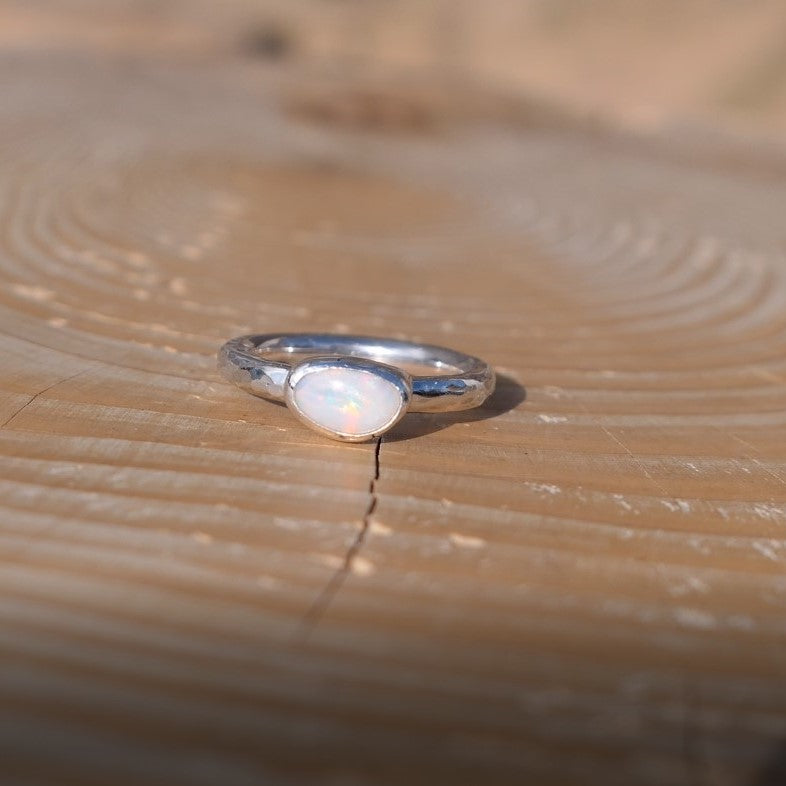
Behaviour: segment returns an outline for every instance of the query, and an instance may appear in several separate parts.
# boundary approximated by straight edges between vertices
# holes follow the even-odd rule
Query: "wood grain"
[[[0,407],[0,749],[4,782],[16,784],[607,784],[757,786],[781,783],[786,735],[786,307],[784,156],[780,149],[702,136],[637,138],[439,82],[357,82],[223,58],[139,59],[16,52],[0,66],[0,325],[3,368]],[[503,375],[499,392],[477,413],[410,416],[378,445],[335,445],[299,426],[284,408],[248,397],[218,379],[213,356],[223,339],[241,332],[281,330],[352,330],[445,343],[489,359]]]

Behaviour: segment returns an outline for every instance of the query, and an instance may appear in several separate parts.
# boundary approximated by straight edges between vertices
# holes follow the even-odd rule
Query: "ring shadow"
[[[497,374],[496,390],[480,407],[456,412],[436,413],[410,413],[384,435],[384,442],[404,441],[438,432],[458,423],[468,423],[496,417],[514,409],[526,399],[526,389],[516,381],[504,374]]]

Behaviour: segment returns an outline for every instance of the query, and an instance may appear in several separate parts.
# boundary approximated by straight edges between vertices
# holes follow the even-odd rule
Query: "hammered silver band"
[[[286,402],[307,424],[328,436],[349,441],[359,441],[377,436],[389,428],[406,412],[444,412],[468,409],[481,405],[494,390],[495,376],[493,369],[481,359],[440,346],[391,339],[339,334],[290,333],[247,335],[231,339],[222,346],[218,354],[219,369],[226,378],[248,393],[272,400]],[[370,374],[397,387],[402,400],[400,410],[390,422],[372,431],[357,434],[315,423],[299,407],[294,390],[305,374],[328,370],[336,377],[343,372]],[[407,372],[413,368],[434,373],[423,374]]]

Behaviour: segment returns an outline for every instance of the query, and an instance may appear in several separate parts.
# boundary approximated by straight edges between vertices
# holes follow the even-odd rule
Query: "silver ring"
[[[305,333],[248,335],[234,338],[225,343],[218,352],[218,367],[223,376],[248,393],[275,401],[285,402],[300,420],[323,435],[343,441],[358,442],[377,438],[394,426],[408,412],[444,412],[468,409],[481,405],[495,389],[494,370],[481,359],[440,346],[362,336]]]

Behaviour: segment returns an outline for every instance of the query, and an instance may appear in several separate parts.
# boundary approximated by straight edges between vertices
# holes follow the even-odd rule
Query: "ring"
[[[481,359],[443,347],[397,340],[361,336],[303,333],[242,335],[227,341],[218,352],[218,367],[223,376],[248,393],[286,404],[302,422],[325,436],[348,442],[359,442],[379,437],[395,425],[407,412],[444,412],[468,409],[481,405],[495,389],[494,370]]]

